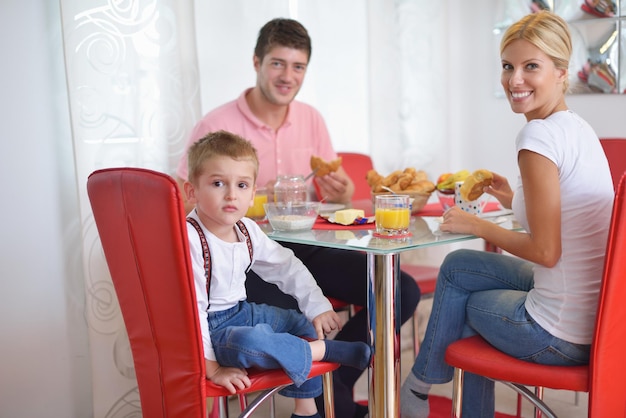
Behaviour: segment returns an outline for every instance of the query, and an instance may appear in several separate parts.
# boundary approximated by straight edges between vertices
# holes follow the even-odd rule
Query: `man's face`
[[[296,96],[303,82],[307,67],[308,61],[308,56],[305,51],[281,46],[277,46],[272,49],[264,56],[260,63],[258,57],[254,56],[254,66],[257,73],[257,84],[264,98],[270,103],[279,106],[287,106]]]

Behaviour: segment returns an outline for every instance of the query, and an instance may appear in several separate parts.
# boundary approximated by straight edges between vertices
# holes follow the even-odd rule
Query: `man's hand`
[[[346,203],[350,202],[354,193],[354,185],[352,181],[341,166],[336,172],[332,172],[322,177],[316,177],[317,186],[319,186],[320,198],[327,202],[340,203]]]

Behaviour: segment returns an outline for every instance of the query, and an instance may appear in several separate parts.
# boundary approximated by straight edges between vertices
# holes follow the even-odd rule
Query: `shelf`
[[[626,0],[617,0],[614,4],[616,15],[600,17],[590,13],[591,7],[586,7],[586,12],[581,5],[590,4],[604,4],[604,0],[587,0],[554,0],[532,1],[506,0],[499,3],[496,22],[493,28],[494,35],[498,44],[504,31],[514,22],[529,13],[540,8],[548,8],[563,17],[569,24],[572,37],[573,49],[570,65],[570,94],[626,94]]]

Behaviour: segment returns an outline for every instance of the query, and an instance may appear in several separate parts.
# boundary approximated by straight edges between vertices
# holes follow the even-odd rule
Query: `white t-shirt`
[[[252,270],[266,281],[277,285],[283,292],[293,296],[297,300],[299,308],[308,319],[312,320],[321,313],[332,310],[332,305],[324,295],[309,271],[293,252],[267,237],[254,221],[244,217],[242,220],[247,228],[253,247]],[[245,286],[245,270],[250,264],[250,258],[245,236],[234,226],[239,236],[239,242],[233,243],[221,240],[207,230],[193,209],[188,216],[198,220],[208,242],[211,257],[210,312],[229,309],[247,298]],[[192,266],[195,282],[195,287],[205,358],[215,361],[215,354],[212,347],[208,325],[207,310],[209,303],[207,297],[203,251],[198,233],[192,225],[187,223]]]
[[[578,344],[590,344],[593,336],[599,291],[603,268],[606,245],[614,195],[611,176],[607,160],[597,136],[591,126],[572,111],[560,111],[543,120],[531,120],[520,132],[516,141],[517,152],[524,149],[541,154],[555,163],[559,171],[561,202],[561,226],[562,254],[556,265],[551,268],[534,265],[534,288],[529,292],[525,306],[530,315],[549,333],[561,339]],[[512,208],[520,224],[529,232],[522,185],[520,178],[512,203]]]

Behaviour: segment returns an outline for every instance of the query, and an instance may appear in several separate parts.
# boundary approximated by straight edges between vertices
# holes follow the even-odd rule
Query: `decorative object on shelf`
[[[626,0],[505,0],[500,7],[494,29],[497,43],[502,32],[514,21],[520,18],[525,14],[537,12],[541,10],[550,10],[560,15],[568,22],[572,36],[573,49],[570,64],[570,88],[567,94],[626,94]],[[502,96],[500,85],[496,82],[496,96]]]
[[[581,5],[581,9],[585,12],[598,17],[611,17],[615,15],[615,11],[617,10],[615,2],[610,1],[606,0],[585,0],[583,4]]]
[[[610,34],[606,40],[598,47],[589,49],[589,58],[578,73],[578,77],[592,89],[604,93],[616,93],[617,81],[616,72],[612,65],[614,65],[612,57],[614,55],[613,50],[616,46],[616,40],[618,36],[618,32],[615,28]]]

